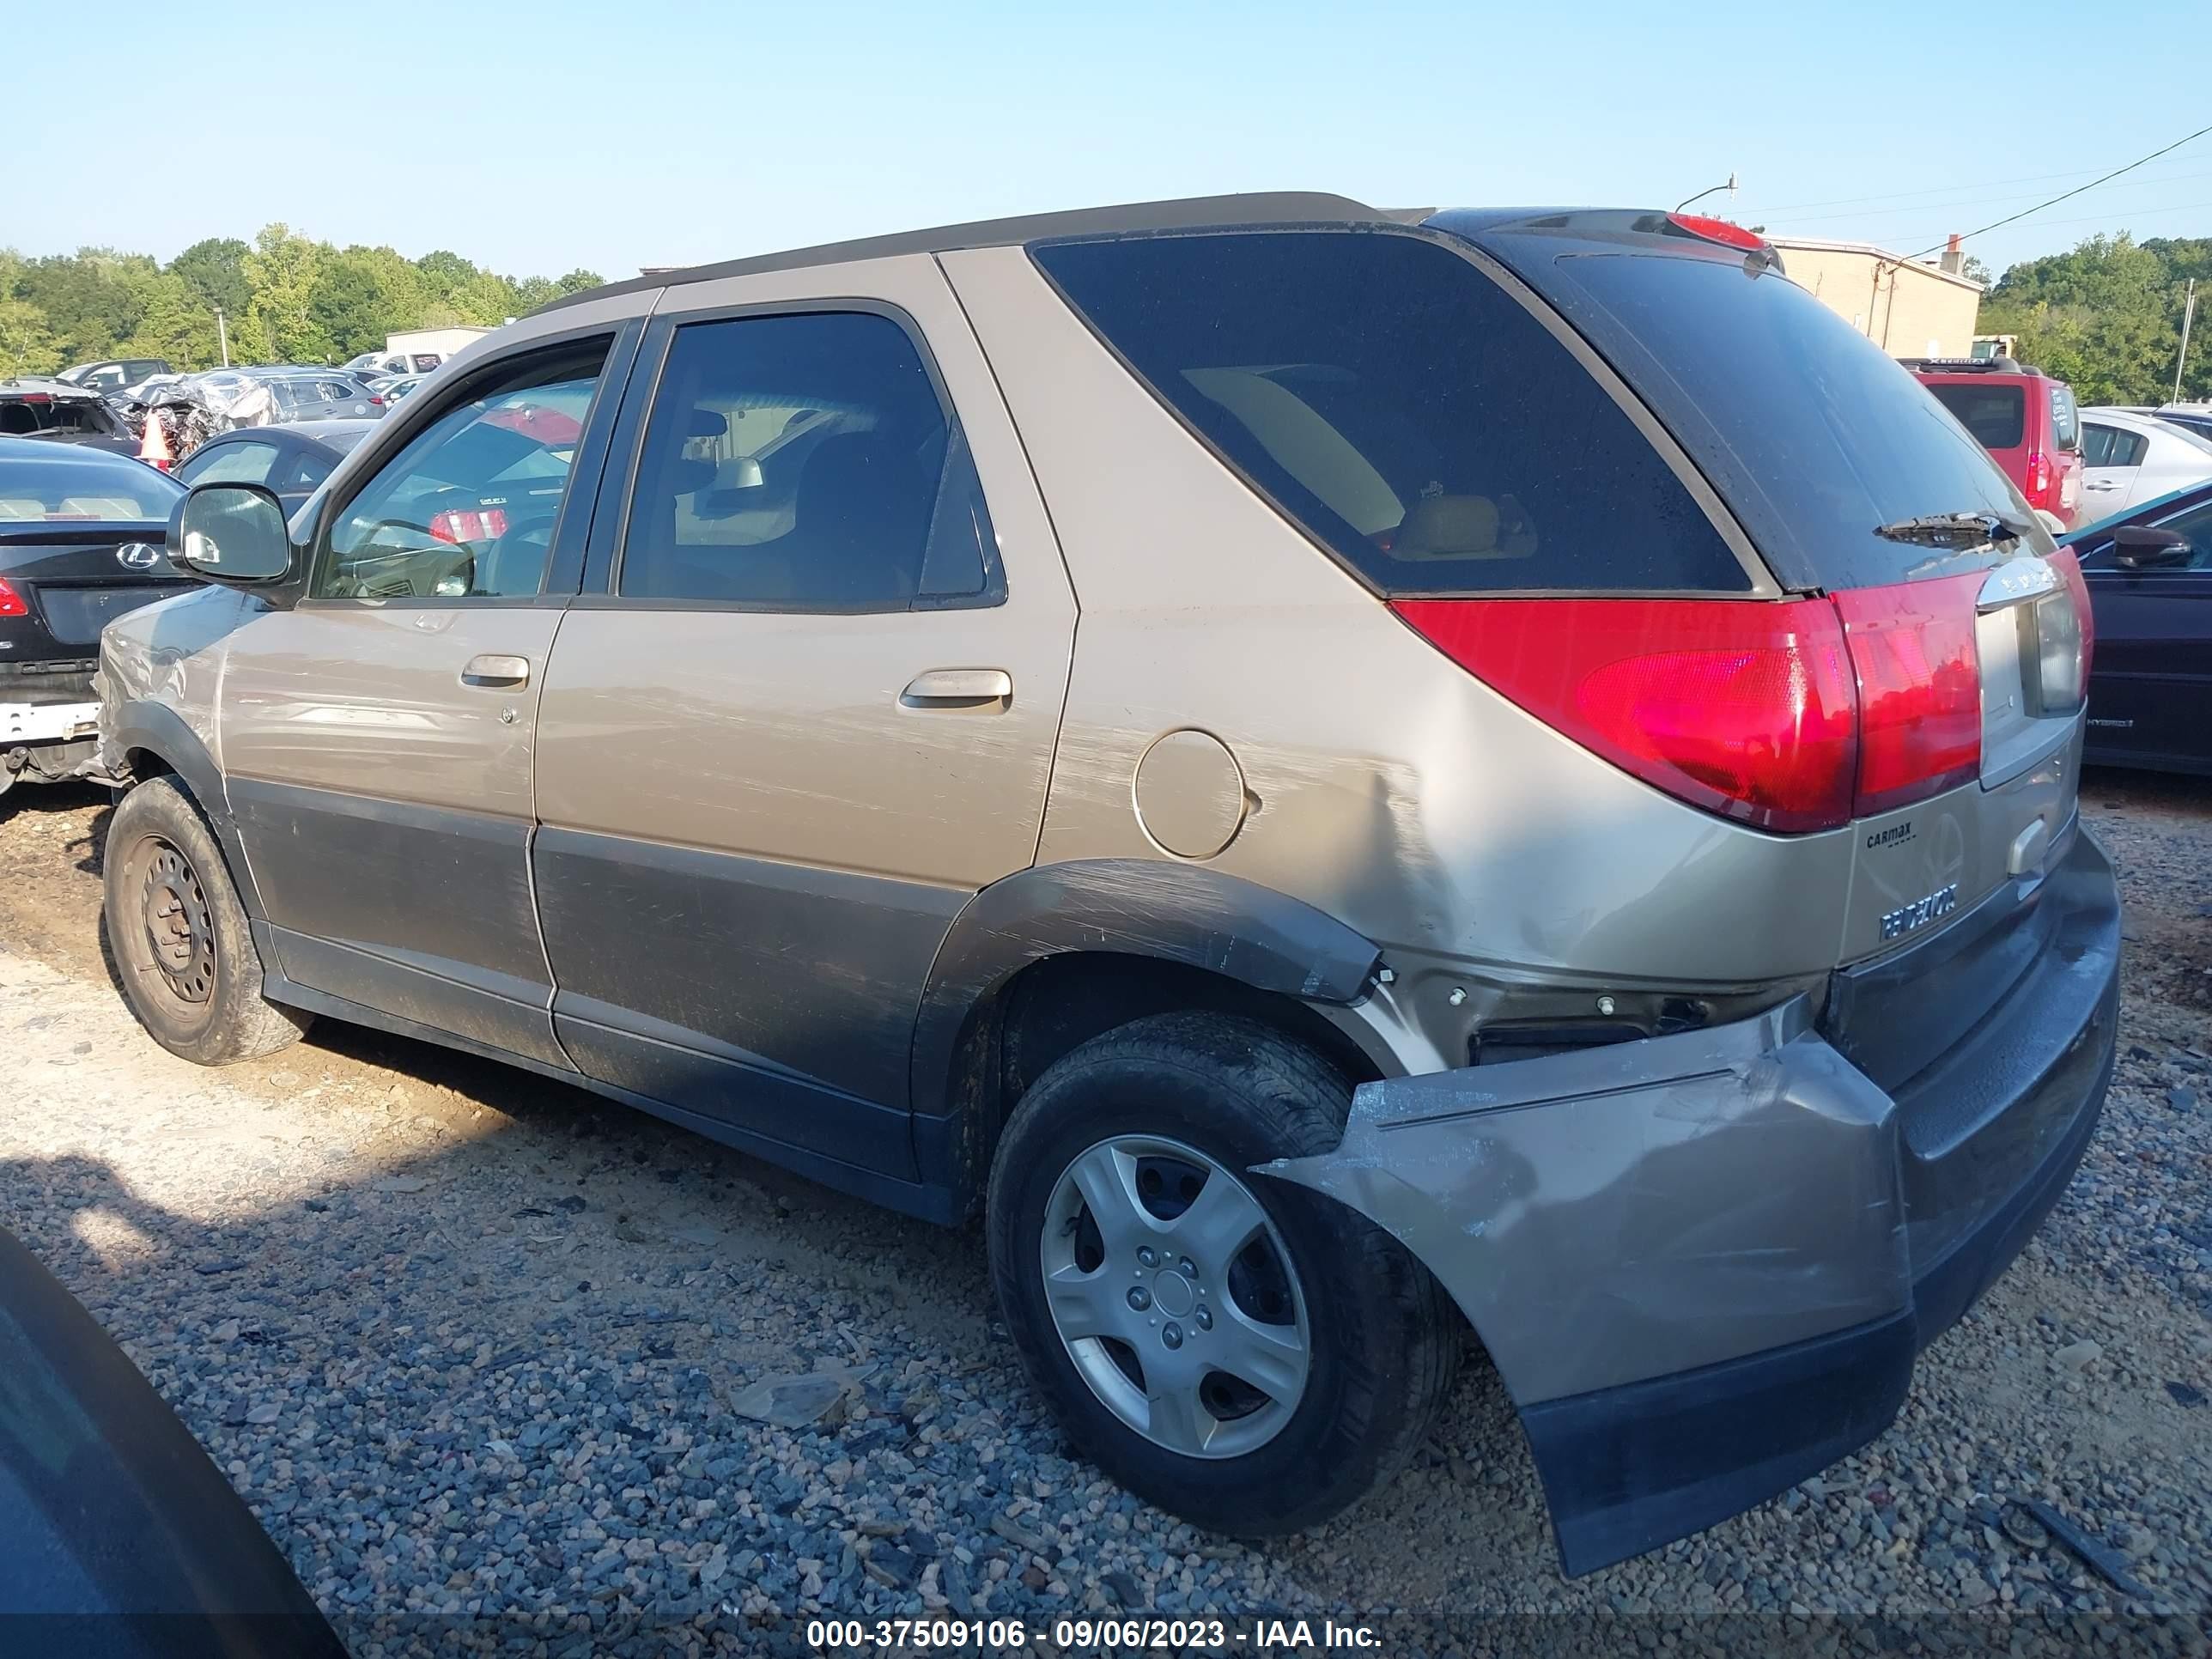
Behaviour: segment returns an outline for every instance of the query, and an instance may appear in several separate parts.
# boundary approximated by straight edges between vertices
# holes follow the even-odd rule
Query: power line
[[[1993,198],[1979,198],[1885,209],[1877,208],[1843,213],[1815,215],[1794,218],[1791,224],[1813,224],[1849,220],[1856,222],[1898,223],[1917,222],[1934,214],[1967,211],[2002,205],[2009,202],[2033,199],[2033,192]],[[2212,177],[2212,173],[2192,174],[2166,174],[2133,182],[2119,188],[2157,188]],[[1744,216],[1771,219],[1779,216],[1775,210],[1744,210]]]
[[[1960,236],[1960,241],[1979,235],[2027,217],[2135,169],[2212,131],[2210,124],[2143,157],[2044,202]],[[1947,244],[1941,241],[1906,258],[1916,260],[1928,253],[1942,251]]]
[[[1996,180],[1949,184],[1911,191],[1794,204],[1758,205],[1753,210],[1766,214],[1778,214],[1830,206],[1868,205],[1942,193],[1951,191],[1978,191],[2017,184],[2040,183],[2079,177],[2098,171],[2094,167],[2043,175],[2033,175]]]

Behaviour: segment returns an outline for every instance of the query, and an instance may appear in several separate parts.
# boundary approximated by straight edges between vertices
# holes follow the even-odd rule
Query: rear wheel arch
[[[1370,939],[1305,902],[1219,871],[1166,861],[1089,860],[1037,867],[985,888],[960,915],[939,952],[918,1012],[912,1077],[917,1155],[925,1178],[950,1188],[963,1209],[978,1204],[1000,1133],[1023,1089],[1060,1056],[1100,1033],[1152,1015],[1191,1010],[1247,1018],[1283,1033],[1363,1081],[1388,1069],[1318,1010],[1320,1005],[1347,1005],[1367,994],[1381,952]]]

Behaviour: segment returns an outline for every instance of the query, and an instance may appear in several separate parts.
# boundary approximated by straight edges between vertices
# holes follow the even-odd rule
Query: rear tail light
[[[1667,216],[1668,222],[1679,230],[1705,240],[1751,251],[1767,251],[1769,245],[1759,233],[1726,221],[1706,216],[1671,213]]]
[[[1950,788],[1979,774],[1982,720],[1975,608],[1985,573],[1977,570],[1960,576],[1838,592],[1832,601],[1842,621],[1858,684],[1860,750],[1854,817],[1882,812]]]
[[[495,539],[505,534],[508,522],[503,508],[489,507],[473,510],[445,510],[432,516],[427,526],[431,535],[440,541],[458,544]]]
[[[2053,505],[2049,498],[2053,480],[2052,466],[2049,456],[2041,450],[2030,451],[2026,459],[2026,493],[2031,506],[2047,510]]]
[[[1407,622],[1455,661],[1541,720],[1649,783],[1706,809],[1768,830],[1803,831],[1831,828],[1850,820],[1856,746],[1856,709],[1843,630],[1832,605],[1820,599],[1775,603],[1577,599],[1574,600],[1407,600],[1394,607]]]
[[[1765,830],[1796,833],[1829,829],[1933,796],[1978,776],[1984,738],[1976,604],[1986,572],[1782,602],[1631,599],[1397,601],[1395,611],[1445,654],[1540,720],[1645,781],[1699,807]],[[2048,659],[2069,656],[2078,665],[2069,678],[2045,661],[2055,684],[2086,678],[2087,602],[2077,567],[2067,555],[2053,561],[2074,597],[2038,622]]]
[[[28,606],[22,596],[3,578],[0,578],[0,617],[21,617],[28,616]]]
[[[2085,700],[2094,644],[2094,615],[2077,556],[2070,549],[2061,548],[2046,561],[2063,580],[2063,590],[2037,603],[2037,632],[2041,658],[2044,714],[2056,714],[2077,707]],[[2071,698],[2064,698],[2070,680]]]

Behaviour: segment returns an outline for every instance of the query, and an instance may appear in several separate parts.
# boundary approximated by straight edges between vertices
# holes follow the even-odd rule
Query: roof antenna
[[[1674,211],[1679,213],[1687,207],[1708,196],[1724,191],[1733,198],[1738,188],[1737,174],[1732,170],[1724,184],[1714,185],[1698,192],[1678,204]]]

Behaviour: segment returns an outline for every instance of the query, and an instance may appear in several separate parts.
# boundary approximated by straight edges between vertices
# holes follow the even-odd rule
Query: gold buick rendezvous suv
[[[843,1189],[947,1223],[981,1212],[1007,1328],[1076,1444],[1127,1486],[1211,1528],[1296,1529],[1346,1507],[1401,1462],[1445,1395],[1467,1324],[1492,1358],[1532,1443],[1570,1571],[1648,1549],[1768,1497],[1881,1432],[1927,1345],[2000,1273],[2063,1188],[2095,1124],[2112,1060],[2118,922],[2113,876],[2074,810],[2089,617],[2078,572],[1980,448],[1908,374],[1791,282],[1771,249],[1736,226],[1653,211],[1386,214],[1332,196],[1176,202],[950,228],[650,276],[580,295],[490,335],[440,368],[290,521],[253,485],[203,483],[177,509],[171,555],[214,585],[114,622],[102,641],[102,762],[123,794],[106,851],[106,919],[131,1006],[158,1042],[207,1064],[270,1052],[321,1014],[444,1042],[590,1088]]]

